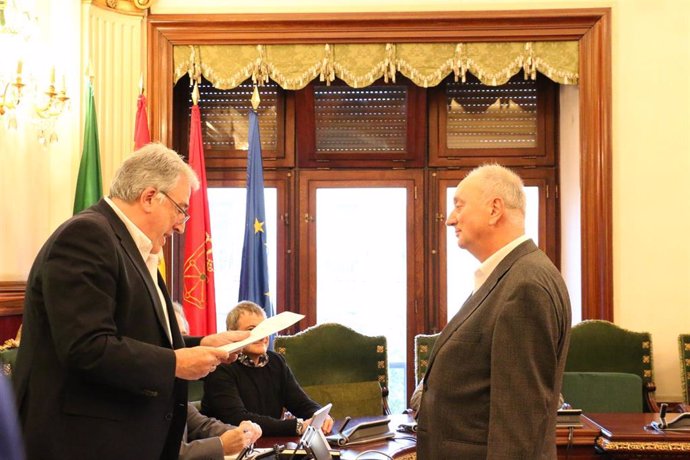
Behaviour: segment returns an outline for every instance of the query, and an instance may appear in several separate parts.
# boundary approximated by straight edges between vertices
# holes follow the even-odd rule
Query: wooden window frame
[[[299,300],[299,312],[305,315],[308,324],[316,324],[317,275],[316,256],[316,227],[314,223],[318,217],[316,213],[316,192],[317,188],[398,187],[407,189],[407,239],[406,252],[407,256],[406,331],[406,340],[408,344],[414,343],[414,335],[425,328],[423,309],[417,307],[423,305],[425,297],[424,272],[418,268],[424,266],[424,218],[426,205],[420,197],[425,185],[424,173],[421,169],[376,171],[371,170],[327,171],[302,171],[298,180],[299,200],[298,210],[299,222]],[[406,377],[408,396],[414,388],[414,369],[410,364]],[[414,347],[408,346],[406,353],[406,363],[414,363]]]
[[[613,319],[612,238],[612,159],[611,20],[611,8],[589,9],[390,13],[263,14],[249,15],[150,15],[147,19],[148,54],[147,81],[150,97],[152,137],[165,143],[172,144],[173,46],[198,44],[357,43],[464,42],[579,40],[579,78],[581,214],[582,319]]]
[[[270,231],[276,231],[276,240],[277,272],[285,275],[279,276],[275,283],[277,291],[272,299],[274,305],[283,305],[290,309],[296,296],[293,287],[297,285],[294,276],[294,260],[291,256],[294,252],[294,239],[290,223],[292,219],[289,213],[292,206],[289,201],[292,194],[289,190],[294,189],[294,176],[290,171],[268,170],[264,169],[264,188],[277,188],[277,228]],[[184,237],[175,234],[174,241],[174,247],[168,259],[173,261],[168,274],[169,290],[173,298],[181,299],[182,291],[182,271],[178,268],[184,266]],[[247,180],[246,170],[234,170],[230,171],[208,170],[207,175],[207,184],[209,188],[220,188],[225,187],[246,188]],[[174,271],[176,276],[170,276]],[[216,283],[223,282],[216,279]]]
[[[426,91],[405,78],[399,78],[394,85],[406,86],[408,90],[406,151],[401,153],[387,152],[353,153],[347,154],[347,159],[343,159],[343,153],[332,154],[316,153],[316,136],[314,102],[314,90],[316,86],[325,86],[325,84],[313,82],[302,90],[296,92],[296,105],[300,115],[296,121],[297,139],[297,154],[299,166],[308,168],[339,167],[373,167],[380,168],[423,167],[425,162],[427,125],[426,120]],[[330,86],[346,86],[343,82],[337,81]],[[373,84],[383,84],[383,80],[379,80]],[[419,120],[420,116],[425,119]]]
[[[262,149],[262,157],[265,168],[293,167],[295,162],[295,100],[293,91],[286,91],[279,87],[277,110],[277,144],[275,149]],[[205,162],[207,170],[222,170],[236,168],[246,168],[248,151],[237,149],[206,149],[205,154]],[[173,131],[173,146],[177,152],[186,157],[188,156],[190,114],[188,110],[184,113],[173,113],[173,125],[181,128]],[[189,80],[185,75],[173,88],[173,100],[186,99],[189,91],[188,86]],[[202,122],[204,116],[202,111]]]
[[[449,210],[446,209],[444,189],[456,187],[471,169],[465,168],[452,170],[437,170],[429,172],[429,180],[431,191],[431,208],[435,213],[430,222],[430,231],[433,256],[427,280],[429,287],[429,302],[434,305],[438,305],[438,309],[429,309],[425,322],[429,325],[428,332],[438,332],[445,327],[448,307],[447,292],[447,257],[453,257],[452,248],[447,248],[446,231],[446,221]],[[513,168],[519,174],[526,186],[538,186],[540,203],[539,212],[539,246],[549,257],[556,266],[560,268],[560,257],[561,253],[558,236],[560,232],[560,217],[557,190],[558,179],[556,170],[552,168]]]
[[[434,88],[429,89],[429,166],[436,167],[460,167],[477,166],[489,161],[499,161],[506,166],[540,165],[555,165],[556,137],[555,132],[557,128],[558,99],[557,84],[541,74],[537,76],[537,146],[521,148],[514,147],[477,149],[452,149],[447,147],[447,113],[446,96],[444,84],[446,80]],[[520,72],[512,79],[522,79]]]

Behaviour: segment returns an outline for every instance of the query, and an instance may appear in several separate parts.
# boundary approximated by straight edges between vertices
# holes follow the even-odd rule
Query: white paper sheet
[[[250,333],[249,337],[244,340],[220,346],[219,348],[230,353],[235,352],[246,346],[287,328],[304,318],[304,315],[291,312],[283,312],[265,320],[258,325]]]

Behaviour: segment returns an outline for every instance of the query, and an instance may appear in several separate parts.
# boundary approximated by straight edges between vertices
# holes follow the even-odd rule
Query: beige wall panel
[[[106,194],[115,171],[119,165],[133,150],[134,121],[140,78],[144,73],[142,55],[145,51],[145,37],[142,26],[143,16],[122,14],[85,4],[87,22],[84,26],[83,57],[84,63],[90,62],[93,68],[96,109],[98,121],[104,191]]]

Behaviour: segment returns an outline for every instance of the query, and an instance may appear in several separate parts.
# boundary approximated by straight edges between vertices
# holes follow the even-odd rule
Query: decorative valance
[[[544,42],[465,43],[333,44],[241,45],[183,45],[174,47],[174,82],[187,73],[194,79],[203,76],[219,89],[232,89],[249,78],[256,83],[267,82],[269,78],[286,90],[300,90],[315,79],[329,83],[337,78],[356,88],[368,86],[378,79],[394,82],[398,71],[422,88],[436,86],[451,72],[457,80],[465,81],[467,71],[472,73],[484,84],[494,86],[503,84],[522,69],[526,78],[535,79],[537,71],[554,81],[563,84],[578,84],[579,48],[577,41],[560,41]]]

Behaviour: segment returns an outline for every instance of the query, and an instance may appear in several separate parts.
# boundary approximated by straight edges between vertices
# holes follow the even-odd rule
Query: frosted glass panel
[[[246,200],[246,188],[209,188],[208,193],[215,274],[216,314],[218,331],[225,331],[225,319],[229,310],[237,304],[238,298],[242,250],[244,235]],[[276,293],[276,244],[277,190],[273,188],[265,188],[264,193],[265,200],[266,222],[265,226],[268,246],[269,275],[270,293]],[[272,301],[276,311],[278,307],[273,296]]]
[[[446,227],[447,231],[447,318],[449,322],[472,292],[474,284],[474,273],[480,264],[469,252],[459,247],[457,241],[453,227]],[[525,192],[527,201],[525,227],[526,234],[538,245],[539,213],[539,188],[535,186],[525,186]],[[453,197],[457,187],[448,187],[446,191],[446,216],[453,208]]]
[[[393,413],[399,413],[407,406],[405,394],[407,273],[406,234],[406,207],[407,191],[403,188],[323,188],[317,190],[316,234],[317,238],[317,323],[338,322],[366,335],[383,335],[387,337],[388,349],[390,390],[389,403]]]

